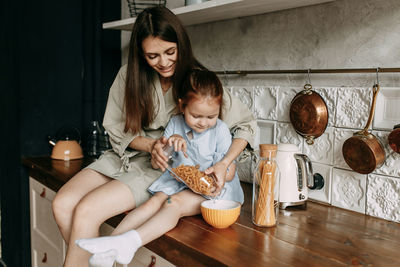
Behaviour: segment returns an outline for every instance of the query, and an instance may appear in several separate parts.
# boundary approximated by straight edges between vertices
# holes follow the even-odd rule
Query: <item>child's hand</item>
[[[173,134],[169,139],[168,138],[167,145],[172,146],[174,147],[174,151],[182,151],[185,157],[188,157],[186,153],[187,151],[187,144],[184,138],[181,136],[177,134]]]
[[[151,151],[151,164],[154,169],[161,169],[163,172],[168,166],[168,159],[164,153],[163,149],[167,144],[167,139],[164,137],[159,138],[161,139],[156,140]]]
[[[227,168],[228,166],[221,162],[217,162],[216,164],[208,168],[203,172],[208,175],[212,174],[214,175],[216,179],[217,187],[215,191],[214,190],[214,195],[217,196],[220,192],[224,186],[227,172]]]

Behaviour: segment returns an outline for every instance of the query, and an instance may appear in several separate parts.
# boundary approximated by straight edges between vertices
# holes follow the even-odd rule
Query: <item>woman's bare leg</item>
[[[167,200],[168,196],[161,192],[159,192],[154,195],[148,200],[140,206],[136,208],[129,213],[124,218],[118,225],[114,230],[111,235],[117,235],[128,231],[133,229],[137,229],[140,226],[156,213],[161,207],[165,200]]]
[[[113,180],[96,188],[82,198],[78,204],[77,204],[73,215],[70,236],[67,253],[64,265],[65,267],[88,266],[88,262],[90,254],[76,245],[75,240],[82,238],[92,238],[98,236],[99,227],[105,220],[135,207],[135,202],[132,194],[129,188],[121,182],[117,180]]]
[[[85,169],[77,173],[74,177],[73,177],[59,190],[54,199],[52,203],[53,215],[62,235],[63,238],[68,244],[70,237],[72,221],[73,214],[76,206],[83,197],[88,193],[94,189],[112,180],[111,179],[93,170],[89,169]]]
[[[148,219],[143,223],[140,221],[150,216],[149,210],[142,207],[143,205],[134,210],[130,215],[139,215],[140,219],[131,218],[125,221],[124,225],[121,228],[129,230],[118,235],[96,238],[84,239],[78,240],[79,246],[92,253],[95,254],[91,259],[97,256],[101,260],[97,263],[103,264],[101,257],[106,253],[112,250],[117,251],[116,260],[120,263],[127,264],[130,262],[138,248],[159,237],[175,227],[180,217],[194,215],[200,213],[200,205],[204,198],[188,190],[185,190],[167,199],[167,201],[162,201],[162,205],[160,209],[154,213],[155,207],[149,209],[154,215]],[[132,230],[135,224],[141,224],[136,230]],[[139,211],[148,214],[145,216],[134,211]],[[149,199],[145,204],[153,205]],[[158,199],[161,200],[166,196],[164,194]],[[112,265],[103,265],[107,267]],[[151,197],[155,198],[156,196]]]
[[[130,230],[137,228],[158,212],[165,200],[167,200],[168,196],[162,192],[158,192],[143,204],[133,210],[127,215],[125,217],[110,236],[106,236],[97,238],[79,239],[75,242],[78,246],[94,254],[89,261],[93,266],[111,266],[116,259],[120,263],[128,264],[131,260],[136,250],[132,244],[140,243],[140,236],[136,233],[129,233]]]

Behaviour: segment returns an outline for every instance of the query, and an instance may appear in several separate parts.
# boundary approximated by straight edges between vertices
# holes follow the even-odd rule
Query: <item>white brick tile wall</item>
[[[240,98],[251,110],[258,120],[257,141],[257,148],[259,143],[291,143],[297,145],[302,152],[309,156],[313,164],[314,173],[319,172],[325,179],[325,187],[321,190],[309,190],[309,198],[320,201],[342,208],[394,221],[400,222],[400,154],[394,152],[388,145],[387,137],[394,124],[400,123],[400,88],[392,87],[388,88],[382,87],[378,94],[372,132],[382,143],[385,149],[386,161],[371,174],[365,175],[354,172],[346,163],[342,154],[342,148],[344,141],[352,136],[356,132],[364,128],[370,112],[372,97],[372,87],[325,87],[321,86],[315,89],[324,99],[328,107],[329,115],[328,126],[323,135],[316,139],[314,145],[308,145],[301,136],[296,133],[289,119],[290,104],[295,95],[303,89],[302,87],[256,86],[233,86],[229,87],[232,93]],[[240,178],[248,182],[252,181],[251,174],[251,159],[238,164]]]

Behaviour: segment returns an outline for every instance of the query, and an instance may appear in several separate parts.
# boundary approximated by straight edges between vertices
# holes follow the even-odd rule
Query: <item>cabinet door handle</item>
[[[44,253],[44,256],[42,260],[42,263],[46,263],[47,261],[47,253]]]
[[[156,257],[152,255],[151,257],[151,261],[149,265],[147,266],[150,267],[154,267],[156,263]]]
[[[40,197],[45,198],[46,196],[46,192],[45,188],[43,188],[42,193],[41,192]]]

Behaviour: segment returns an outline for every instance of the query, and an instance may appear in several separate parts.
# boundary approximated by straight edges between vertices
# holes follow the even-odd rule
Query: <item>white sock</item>
[[[116,261],[121,264],[129,264],[136,252],[138,248],[140,248],[142,244],[141,238],[137,231],[131,230],[122,234],[114,236],[108,236],[95,238],[85,239],[79,239],[75,241],[78,246],[84,249],[93,254],[96,254],[108,251],[113,249],[117,251]]]
[[[89,266],[92,267],[113,267],[113,265],[116,259],[117,253],[117,251],[115,250],[109,250],[109,251],[98,253],[91,256],[89,260]]]

